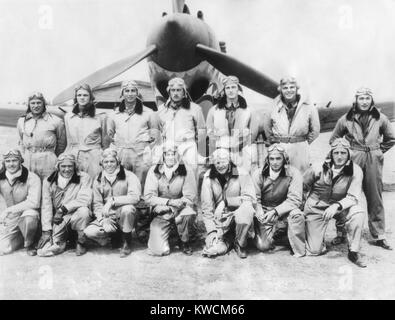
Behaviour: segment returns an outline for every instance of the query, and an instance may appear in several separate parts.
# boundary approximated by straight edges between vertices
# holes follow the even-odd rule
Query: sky
[[[315,102],[351,103],[356,87],[364,85],[373,89],[375,101],[394,100],[395,66],[395,22],[391,21],[395,15],[395,0],[239,0],[188,0],[187,4],[192,14],[202,9],[206,22],[213,28],[218,40],[226,41],[227,53],[252,66],[277,81],[283,76],[294,75],[299,80],[302,92]],[[49,100],[66,87],[100,68],[143,49],[149,32],[160,19],[163,11],[171,12],[171,0],[0,0],[0,101],[24,101],[29,93],[36,90],[42,91]],[[131,78],[148,81],[148,64],[144,61],[114,80]],[[246,95],[253,102],[266,101],[262,96],[247,90]]]

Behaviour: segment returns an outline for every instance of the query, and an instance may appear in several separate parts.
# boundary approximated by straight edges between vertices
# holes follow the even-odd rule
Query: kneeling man
[[[87,226],[91,220],[91,216],[90,207],[92,199],[91,180],[88,174],[77,171],[77,165],[75,155],[64,153],[59,156],[56,166],[57,169],[47,178],[43,182],[42,207],[41,215],[42,235],[38,247],[38,256],[51,256],[65,252],[66,247],[66,242],[71,239],[71,232],[77,232],[76,256],[80,256],[86,253],[86,249],[85,244],[86,238],[83,231]]]
[[[366,265],[361,259],[359,254],[360,244],[364,219],[364,213],[358,204],[360,198],[362,185],[363,174],[361,168],[351,161],[350,143],[345,138],[338,138],[332,142],[330,154],[323,164],[315,165],[306,171],[304,175],[304,182],[305,190],[308,194],[304,209],[306,221],[306,250],[308,255],[318,255],[324,253],[326,250],[324,238],[329,219],[334,218],[341,221],[345,224],[349,249],[348,254],[349,260],[360,267],[366,267]]]
[[[141,185],[139,180],[133,172],[127,170],[122,166],[116,150],[112,149],[106,149],[102,154],[101,164],[103,169],[93,183],[93,209],[96,220],[91,223],[84,231],[87,237],[92,239],[103,245],[106,244],[109,235],[113,235],[120,229],[122,232],[122,246],[120,252],[120,258],[128,256],[131,252],[132,230],[134,226],[136,211],[135,205],[139,202],[141,194]]]
[[[252,178],[254,183],[257,199],[257,208],[254,221],[255,233],[255,237],[254,241],[257,248],[261,251],[265,251],[274,248],[274,239],[283,234],[287,233],[289,242],[295,257],[301,257],[305,255],[305,221],[304,216],[300,208],[302,203],[303,185],[303,181],[302,176],[298,169],[289,166],[288,156],[284,148],[278,144],[273,144],[268,149],[268,155],[265,161],[264,167],[254,171]]]
[[[202,185],[201,196],[203,218],[207,232],[206,245],[202,252],[204,256],[212,257],[225,254],[233,246],[236,252],[240,258],[247,258],[247,253],[246,249],[248,232],[252,224],[254,212],[255,192],[251,177],[246,171],[241,168],[236,167],[232,161],[229,149],[221,147],[213,152],[212,157],[214,162],[204,176]]]
[[[187,166],[180,162],[180,156],[177,151],[177,148],[174,142],[168,140],[163,146],[163,151],[162,162],[153,167],[148,171],[144,191],[145,202],[151,207],[154,217],[150,226],[150,234],[148,244],[149,253],[153,255],[169,255],[170,249],[168,240],[170,235],[171,228],[176,225],[180,237],[179,242],[180,248],[185,255],[192,255],[192,249],[189,243],[191,230],[196,214],[194,207],[197,195],[197,187],[193,168]]]
[[[12,149],[3,155],[3,159],[5,170],[0,173],[0,194],[4,199],[6,207],[0,214],[0,224],[4,224],[0,234],[0,255],[11,253],[22,246],[26,248],[28,255],[32,256],[36,255],[35,243],[39,221],[39,212],[41,193],[41,182],[38,176],[23,166],[22,167],[23,159],[20,151],[16,149]]]

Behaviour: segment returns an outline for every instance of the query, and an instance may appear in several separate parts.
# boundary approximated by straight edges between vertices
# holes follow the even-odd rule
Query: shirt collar
[[[233,103],[233,105],[236,110],[239,106],[239,102],[237,100],[236,103],[230,102],[229,104],[227,101],[226,105],[226,109],[230,109]]]

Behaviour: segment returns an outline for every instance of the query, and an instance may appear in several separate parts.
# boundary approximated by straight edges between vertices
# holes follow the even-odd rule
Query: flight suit
[[[178,148],[178,151],[184,163],[192,168],[197,179],[198,157],[198,144],[205,143],[206,127],[204,117],[200,106],[190,101],[190,107],[188,108],[181,106],[176,110],[171,107],[169,102],[158,107],[158,115],[160,119],[161,134],[163,141],[170,140],[175,142]],[[162,153],[158,151],[156,158],[157,162],[161,158]]]
[[[105,114],[97,114],[93,117],[86,115],[76,114],[72,112],[66,113],[64,118],[66,130],[67,142],[67,146],[65,152],[73,154],[77,160],[79,170],[82,171],[87,172],[93,180],[99,174],[101,170],[99,162],[102,150],[106,149],[109,145],[110,142],[107,135],[107,122]]]
[[[206,122],[207,126],[207,134],[209,138],[210,154],[215,150],[217,141],[222,137],[230,137],[230,144],[232,151],[232,161],[239,167],[241,167],[249,173],[256,163],[256,149],[251,145],[252,114],[243,97],[239,96],[239,99],[245,103],[238,103],[235,107],[233,119],[233,123],[230,124],[226,116],[227,112],[231,111],[228,106],[222,106],[222,104],[217,104],[209,109]]]
[[[275,209],[279,217],[276,223],[262,223],[255,219],[255,244],[259,250],[264,251],[271,249],[274,243],[274,236],[276,232],[285,227],[287,230],[288,238],[295,257],[300,257],[305,255],[305,221],[304,216],[300,208],[302,203],[303,185],[303,180],[301,174],[297,169],[290,166],[282,168],[278,177],[274,180],[271,179],[269,173],[269,165],[267,162],[265,166],[254,171],[252,178],[255,188],[257,199],[257,212],[266,212]]]
[[[169,181],[164,172],[163,168],[164,164],[159,164],[150,168],[147,175],[144,192],[144,198],[146,203],[152,207],[152,211],[155,215],[150,226],[150,233],[148,243],[148,247],[151,254],[156,255],[166,255],[170,253],[170,249],[168,240],[172,226],[176,225],[178,233],[182,242],[189,242],[191,230],[196,214],[194,206],[197,196],[197,189],[195,177],[193,171],[180,162],[172,177]],[[169,199],[182,199],[186,205],[180,209],[168,206]],[[156,207],[168,207],[168,212],[163,214],[156,214]]]
[[[126,110],[122,112],[118,110],[108,116],[108,134],[117,150],[121,163],[125,169],[134,172],[144,187],[145,177],[152,163],[152,153],[151,149],[159,142],[160,135],[159,120],[157,113],[142,105],[136,103],[135,109],[130,115]]]
[[[281,143],[289,156],[290,164],[302,173],[310,166],[309,146],[318,136],[320,132],[320,126],[319,117],[317,109],[306,101],[300,98],[295,111],[293,118],[289,121],[286,107],[279,94],[274,100],[274,106],[272,111],[264,117],[265,125],[264,124],[266,138],[270,144],[277,143]]]
[[[325,234],[328,223],[323,218],[324,211],[331,205],[335,203],[340,204],[341,209],[333,218],[344,221],[347,234],[348,242],[350,251],[358,252],[360,248],[360,244],[364,220],[364,213],[359,204],[363,175],[361,168],[357,165],[350,161],[345,165],[339,174],[333,178],[333,174],[330,161],[326,161],[323,165],[319,164],[315,164],[304,173],[304,188],[306,192],[306,200],[304,208],[304,212],[306,221],[306,252],[310,255],[318,255],[326,251],[324,239]]]
[[[129,233],[133,230],[136,213],[135,205],[139,202],[141,194],[141,185],[137,176],[131,171],[125,170],[123,166],[120,166],[120,170],[115,181],[111,183],[100,173],[93,183],[93,212],[96,218],[84,231],[87,237],[103,245],[105,244],[109,234],[114,233],[119,229],[125,233]],[[109,217],[104,217],[102,211],[105,204],[112,196],[114,200],[114,204]],[[112,227],[104,229],[101,221],[103,219]]]
[[[42,231],[52,231],[52,236],[53,246],[49,242],[37,251],[39,256],[44,256],[63,253],[66,247],[66,241],[70,238],[69,233],[70,229],[79,232],[84,230],[92,219],[90,208],[92,200],[91,179],[86,172],[74,173],[68,184],[63,189],[59,187],[57,182],[59,173],[56,171],[43,181],[42,203],[41,210],[41,217]],[[67,209],[67,213],[63,215],[63,221],[59,224],[53,223],[53,218],[57,210],[63,206]]]
[[[5,254],[13,252],[22,246],[26,248],[30,247],[35,242],[39,224],[40,216],[39,212],[41,195],[41,182],[39,177],[34,173],[29,171],[22,165],[22,172],[21,176],[17,178],[11,186],[3,170],[0,174],[0,195],[4,198],[7,208],[13,210],[5,219],[3,229],[0,233],[0,254]]]
[[[50,113],[45,112],[37,119],[33,119],[31,112],[18,119],[17,128],[19,135],[19,144],[25,161],[24,164],[29,170],[37,174],[41,180],[50,175],[55,169],[57,158],[57,156],[63,152],[66,146],[66,135],[64,123],[60,118]]]
[[[385,232],[385,216],[382,195],[383,185],[382,176],[384,157],[384,153],[390,149],[395,143],[395,134],[390,122],[386,116],[374,106],[370,110],[367,130],[363,132],[358,113],[353,106],[347,114],[344,114],[338,121],[330,139],[330,143],[339,137],[343,137],[350,142],[352,153],[352,160],[361,167],[363,174],[362,186],[366,197],[368,210],[368,223],[370,232],[373,238],[378,239],[384,238]],[[341,221],[338,222],[338,230],[339,234],[344,233]]]
[[[248,232],[253,222],[254,207],[256,199],[254,186],[250,175],[243,169],[237,167],[231,163],[230,176],[223,189],[217,177],[218,173],[212,164],[210,168],[204,175],[201,193],[201,206],[203,218],[207,233],[206,244],[208,248],[212,246],[214,241],[217,239],[218,255],[225,254],[231,247],[234,241],[242,248],[246,247],[247,243]],[[214,216],[215,210],[221,201],[226,201],[227,205],[219,221]]]

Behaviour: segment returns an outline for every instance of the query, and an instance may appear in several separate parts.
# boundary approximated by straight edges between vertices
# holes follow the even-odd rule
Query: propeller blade
[[[173,0],[172,3],[173,13],[183,13],[184,6],[185,2],[185,0]]]
[[[53,100],[52,104],[59,104],[69,100],[74,97],[74,90],[77,85],[84,83],[88,83],[92,88],[92,89],[100,85],[122,73],[130,68],[145,58],[154,53],[157,49],[155,45],[151,45],[138,54],[131,56],[125,58],[111,64],[101,69],[82,79],[73,85],[63,91],[56,96]]]
[[[198,54],[199,54],[212,65],[221,72],[226,75],[234,75],[238,77],[241,84],[259,93],[271,98],[275,98],[278,94],[277,88],[278,84],[267,76],[238,60],[228,55],[206,46],[201,44],[197,44],[196,49]]]

